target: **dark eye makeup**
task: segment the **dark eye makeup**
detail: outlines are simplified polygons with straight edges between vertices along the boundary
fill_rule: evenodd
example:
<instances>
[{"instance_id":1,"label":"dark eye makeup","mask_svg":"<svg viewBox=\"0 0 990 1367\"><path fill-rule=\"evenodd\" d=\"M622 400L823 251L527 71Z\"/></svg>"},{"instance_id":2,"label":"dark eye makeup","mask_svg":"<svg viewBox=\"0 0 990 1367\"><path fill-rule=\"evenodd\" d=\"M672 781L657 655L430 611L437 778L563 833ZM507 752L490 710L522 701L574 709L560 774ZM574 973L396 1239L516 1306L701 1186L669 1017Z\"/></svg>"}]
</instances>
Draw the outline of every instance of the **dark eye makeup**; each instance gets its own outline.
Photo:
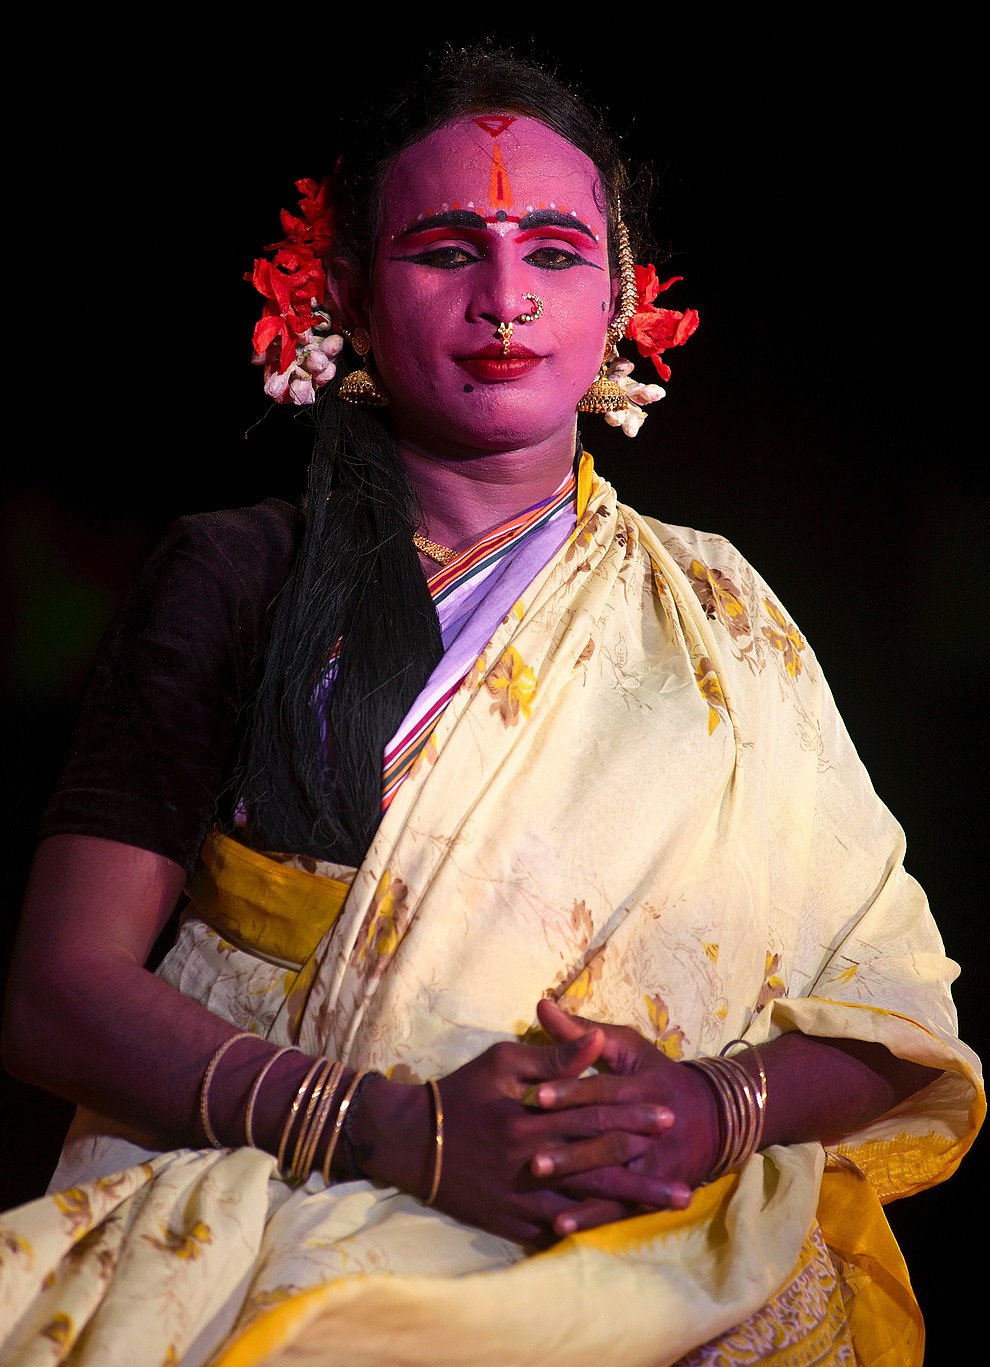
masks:
<instances>
[{"instance_id":1,"label":"dark eye makeup","mask_svg":"<svg viewBox=\"0 0 990 1367\"><path fill-rule=\"evenodd\" d=\"M557 247L545 246L536 249L525 257L526 262L543 269L554 270L565 270L575 266L584 265L595 265L577 252L567 250Z\"/></svg>"},{"instance_id":2,"label":"dark eye makeup","mask_svg":"<svg viewBox=\"0 0 990 1367\"><path fill-rule=\"evenodd\" d=\"M393 261L408 262L439 269L458 269L480 259L478 255L461 246L449 245L447 246L429 247L419 252L391 257Z\"/></svg>"},{"instance_id":3,"label":"dark eye makeup","mask_svg":"<svg viewBox=\"0 0 990 1367\"><path fill-rule=\"evenodd\" d=\"M393 261L406 262L438 269L452 270L464 267L482 259L481 255L461 245L446 245L426 248L421 251L405 255L392 256ZM548 245L537 248L526 255L524 259L527 263L544 270L564 270L583 265L599 269L595 263L589 261L578 252Z\"/></svg>"}]
</instances>

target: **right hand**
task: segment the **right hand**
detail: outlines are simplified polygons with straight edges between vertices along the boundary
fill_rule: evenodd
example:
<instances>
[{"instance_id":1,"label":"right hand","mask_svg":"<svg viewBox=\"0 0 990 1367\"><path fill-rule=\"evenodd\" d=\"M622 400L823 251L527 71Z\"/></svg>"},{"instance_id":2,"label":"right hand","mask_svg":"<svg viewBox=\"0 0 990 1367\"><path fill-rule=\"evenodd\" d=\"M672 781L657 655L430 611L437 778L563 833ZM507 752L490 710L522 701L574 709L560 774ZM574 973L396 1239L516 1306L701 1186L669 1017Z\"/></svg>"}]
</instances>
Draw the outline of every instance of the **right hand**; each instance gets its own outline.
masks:
<instances>
[{"instance_id":1,"label":"right hand","mask_svg":"<svg viewBox=\"0 0 990 1367\"><path fill-rule=\"evenodd\" d=\"M535 1154L581 1140L595 1140L607 1129L609 1152L615 1154L614 1117L604 1117L588 1107L542 1112L523 1100L540 1082L578 1077L596 1063L605 1043L601 1029L591 1029L572 1040L545 1046L500 1042L439 1081L444 1117L442 1173L435 1205L455 1218L515 1241L541 1246L555 1241L554 1220L580 1207L582 1229L625 1217L632 1207L616 1200L596 1200L564 1192L555 1181L534 1177L531 1166ZM428 1087L379 1082L368 1085L367 1101L362 1103L361 1143L366 1149L373 1130L380 1137L364 1167L367 1175L424 1196L429 1187L435 1158L435 1123ZM671 1112L661 1105L631 1105L623 1109L622 1160L634 1157L674 1122ZM428 1136L428 1148L424 1151L419 1136ZM415 1143L403 1142L415 1135Z\"/></svg>"}]
</instances>

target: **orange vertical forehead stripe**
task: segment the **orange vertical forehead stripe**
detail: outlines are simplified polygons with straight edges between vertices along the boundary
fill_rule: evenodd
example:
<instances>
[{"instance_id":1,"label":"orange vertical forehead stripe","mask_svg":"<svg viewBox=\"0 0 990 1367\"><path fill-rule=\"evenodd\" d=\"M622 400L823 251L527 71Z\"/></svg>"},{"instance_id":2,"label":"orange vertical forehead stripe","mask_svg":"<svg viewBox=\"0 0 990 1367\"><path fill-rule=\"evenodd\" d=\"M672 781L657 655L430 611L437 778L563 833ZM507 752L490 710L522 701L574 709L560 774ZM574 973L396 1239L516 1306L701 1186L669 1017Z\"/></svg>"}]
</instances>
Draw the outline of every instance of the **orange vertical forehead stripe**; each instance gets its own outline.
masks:
<instances>
[{"instance_id":1,"label":"orange vertical forehead stripe","mask_svg":"<svg viewBox=\"0 0 990 1367\"><path fill-rule=\"evenodd\" d=\"M489 134L493 140L493 148L489 195L490 206L494 209L508 209L512 203L511 187L506 166L501 151L496 140L515 120L515 116L493 115L476 117L472 121Z\"/></svg>"},{"instance_id":2,"label":"orange vertical forehead stripe","mask_svg":"<svg viewBox=\"0 0 990 1367\"><path fill-rule=\"evenodd\" d=\"M508 209L512 203L511 188L507 170L498 143L494 142L493 151L489 195L490 206L494 209Z\"/></svg>"}]
</instances>

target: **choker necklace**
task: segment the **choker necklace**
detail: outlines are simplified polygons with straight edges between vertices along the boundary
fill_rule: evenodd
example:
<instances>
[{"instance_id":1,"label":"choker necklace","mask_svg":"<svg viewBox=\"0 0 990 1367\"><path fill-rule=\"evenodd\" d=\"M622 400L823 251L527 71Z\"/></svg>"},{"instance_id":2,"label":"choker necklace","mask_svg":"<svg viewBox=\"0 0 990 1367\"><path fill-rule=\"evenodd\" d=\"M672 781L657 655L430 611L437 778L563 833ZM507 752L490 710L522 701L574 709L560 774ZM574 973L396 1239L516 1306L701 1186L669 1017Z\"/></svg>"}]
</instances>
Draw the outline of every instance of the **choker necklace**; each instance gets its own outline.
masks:
<instances>
[{"instance_id":1,"label":"choker necklace","mask_svg":"<svg viewBox=\"0 0 990 1367\"><path fill-rule=\"evenodd\" d=\"M412 539L416 548L430 559L441 565L447 565L459 552L433 541L419 533L415 533Z\"/></svg>"}]
</instances>

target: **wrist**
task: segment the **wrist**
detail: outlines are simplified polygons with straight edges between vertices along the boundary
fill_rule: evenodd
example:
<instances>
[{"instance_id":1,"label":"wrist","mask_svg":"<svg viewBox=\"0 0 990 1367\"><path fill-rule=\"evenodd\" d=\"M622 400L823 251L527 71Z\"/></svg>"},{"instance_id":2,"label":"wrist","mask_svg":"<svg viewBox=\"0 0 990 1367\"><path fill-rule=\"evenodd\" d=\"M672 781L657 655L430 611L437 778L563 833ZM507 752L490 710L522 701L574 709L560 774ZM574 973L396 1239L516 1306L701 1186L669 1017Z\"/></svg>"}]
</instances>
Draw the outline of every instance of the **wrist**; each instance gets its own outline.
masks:
<instances>
[{"instance_id":1,"label":"wrist","mask_svg":"<svg viewBox=\"0 0 990 1367\"><path fill-rule=\"evenodd\" d=\"M764 1114L767 1097L767 1078L759 1051L751 1047L746 1052L756 1060L759 1082L755 1084L750 1072L737 1058L728 1056L734 1046L744 1044L743 1040L733 1040L721 1050L718 1056L686 1060L686 1065L695 1072L700 1072L718 1100L718 1129L720 1144L717 1156L706 1180L713 1180L742 1167L763 1145Z\"/></svg>"},{"instance_id":2,"label":"wrist","mask_svg":"<svg viewBox=\"0 0 990 1367\"><path fill-rule=\"evenodd\" d=\"M378 1184L392 1186L419 1196L428 1192L432 1175L435 1126L431 1100L427 1088L418 1084L395 1083L378 1074L368 1078L361 1091L360 1103L347 1127L349 1150L355 1164L364 1176Z\"/></svg>"},{"instance_id":3,"label":"wrist","mask_svg":"<svg viewBox=\"0 0 990 1367\"><path fill-rule=\"evenodd\" d=\"M714 1083L702 1068L697 1068L697 1060L684 1060L681 1066L692 1080L694 1099L694 1117L691 1131L700 1137L693 1147L692 1157L697 1166L697 1177L691 1185L701 1185L709 1179L717 1164L724 1145L725 1131L722 1098ZM679 1107L676 1112L679 1121L684 1118Z\"/></svg>"}]
</instances>

